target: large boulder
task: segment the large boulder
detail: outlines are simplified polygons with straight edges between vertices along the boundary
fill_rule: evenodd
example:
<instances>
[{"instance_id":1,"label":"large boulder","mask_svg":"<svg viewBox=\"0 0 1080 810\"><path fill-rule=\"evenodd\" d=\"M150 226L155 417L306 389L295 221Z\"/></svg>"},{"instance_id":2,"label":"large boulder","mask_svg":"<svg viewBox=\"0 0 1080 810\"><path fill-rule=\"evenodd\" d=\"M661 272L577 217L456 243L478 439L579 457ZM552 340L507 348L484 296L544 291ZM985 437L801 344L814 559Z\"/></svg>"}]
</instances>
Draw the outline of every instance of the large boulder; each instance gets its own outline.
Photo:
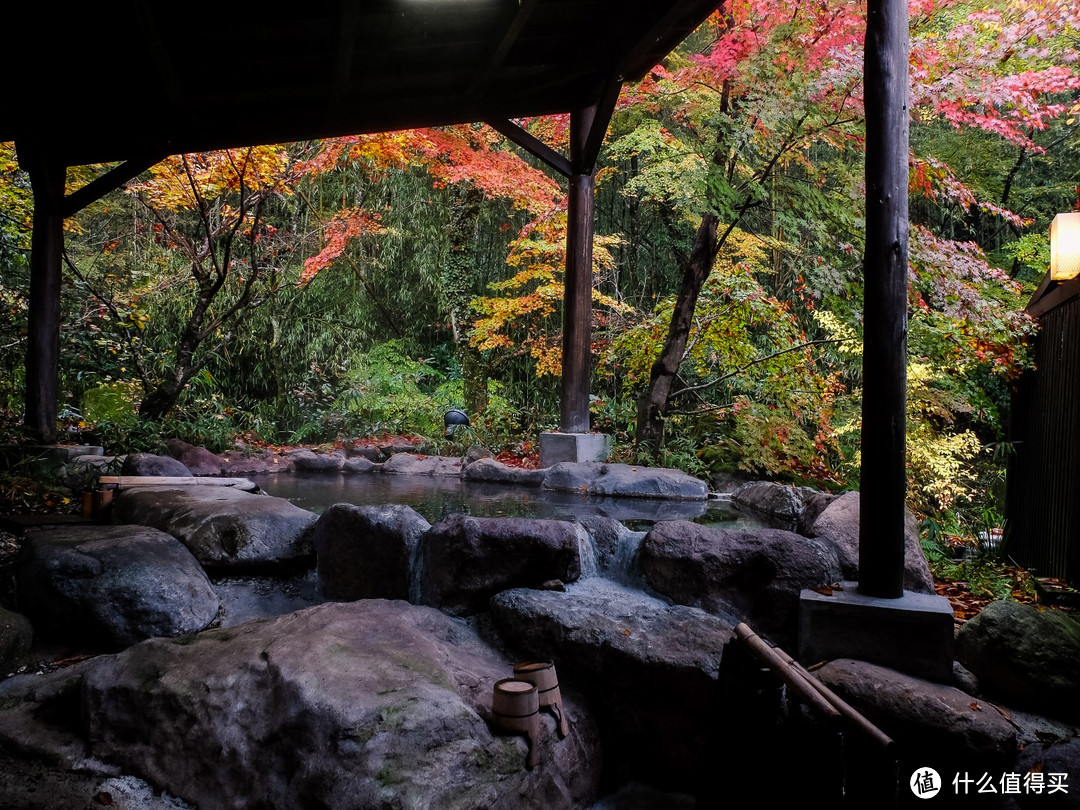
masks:
<instances>
[{"instance_id":1,"label":"large boulder","mask_svg":"<svg viewBox=\"0 0 1080 810\"><path fill-rule=\"evenodd\" d=\"M224 453L220 456L222 463L222 474L229 476L238 476L269 473L284 472L292 470L292 463L290 459L273 451L258 451L252 452L249 448L245 447Z\"/></svg>"},{"instance_id":2,"label":"large boulder","mask_svg":"<svg viewBox=\"0 0 1080 810\"><path fill-rule=\"evenodd\" d=\"M387 459L391 456L397 454L432 454L432 449L428 443L420 439L413 440L402 436L398 436L378 444L378 448L384 455Z\"/></svg>"},{"instance_id":3,"label":"large boulder","mask_svg":"<svg viewBox=\"0 0 1080 810\"><path fill-rule=\"evenodd\" d=\"M956 654L959 661L977 676L981 689L989 695L1073 722L1080 720L1080 623L1065 614L1008 601L997 601L991 603L960 629L956 641Z\"/></svg>"},{"instance_id":4,"label":"large boulder","mask_svg":"<svg viewBox=\"0 0 1080 810\"><path fill-rule=\"evenodd\" d=\"M312 539L317 558L317 567L322 592L328 599L347 601L370 598L409 599L415 557L420 539L431 527L429 522L407 505L361 506L340 503L332 506L323 513L313 528Z\"/></svg>"},{"instance_id":5,"label":"large boulder","mask_svg":"<svg viewBox=\"0 0 1080 810\"><path fill-rule=\"evenodd\" d=\"M829 539L836 545L845 579L854 581L858 580L859 554L860 496L858 492L848 492L833 500L818 516L808 531L809 536ZM925 556L920 545L916 521L910 510L905 510L905 555L904 588L910 591L924 593L935 593L932 576Z\"/></svg>"},{"instance_id":6,"label":"large boulder","mask_svg":"<svg viewBox=\"0 0 1080 810\"><path fill-rule=\"evenodd\" d=\"M165 442L170 456L184 464L191 473L197 476L205 476L220 475L224 467L222 459L215 454L203 447L193 445L178 439L171 439Z\"/></svg>"},{"instance_id":7,"label":"large boulder","mask_svg":"<svg viewBox=\"0 0 1080 810\"><path fill-rule=\"evenodd\" d=\"M318 516L294 505L285 499L242 492L230 487L207 487L132 489L122 491L113 503L112 522L139 524L158 528L175 536L191 551L203 566L221 569L253 568L311 557L312 551L309 530Z\"/></svg>"},{"instance_id":8,"label":"large boulder","mask_svg":"<svg viewBox=\"0 0 1080 810\"><path fill-rule=\"evenodd\" d=\"M412 452L394 452L382 466L382 472L386 474L402 474L432 476L444 476L457 477L461 475L463 463L462 457L449 457L418 455Z\"/></svg>"},{"instance_id":9,"label":"large boulder","mask_svg":"<svg viewBox=\"0 0 1080 810\"><path fill-rule=\"evenodd\" d=\"M495 736L488 726L493 684L511 672L511 664L485 645L471 629L435 610L394 601L365 600L323 605L262 622L206 632L174 642L155 639L103 660L84 675L84 712L90 752L202 808L277 807L378 808L575 808L588 806L598 790L599 764L595 727L584 707L571 699L572 733L558 741L552 719L545 715L537 768L525 769L526 743L522 736Z\"/></svg>"},{"instance_id":10,"label":"large boulder","mask_svg":"<svg viewBox=\"0 0 1080 810\"><path fill-rule=\"evenodd\" d=\"M549 580L574 581L582 574L584 552L586 572L594 560L589 536L579 524L555 520L503 518L479 518L454 513L430 529L421 545L421 599L426 603L460 614L470 614L486 610L491 597L501 591L516 587L538 587Z\"/></svg>"},{"instance_id":11,"label":"large boulder","mask_svg":"<svg viewBox=\"0 0 1080 810\"><path fill-rule=\"evenodd\" d=\"M370 460L362 456L353 456L345 459L342 468L342 472L348 474L360 474L371 473L376 469L376 464Z\"/></svg>"},{"instance_id":12,"label":"large boulder","mask_svg":"<svg viewBox=\"0 0 1080 810\"><path fill-rule=\"evenodd\" d=\"M66 771L76 769L85 772L111 767L89 758L81 714L81 692L85 673L105 657L99 656L54 671L16 675L0 682L0 752L16 755L21 761L55 764ZM3 790L15 777L0 761L0 796L4 796ZM3 808L36 808L45 804L18 805L0 803ZM64 810L70 807L82 810L86 805L56 805Z\"/></svg>"},{"instance_id":13,"label":"large boulder","mask_svg":"<svg viewBox=\"0 0 1080 810\"><path fill-rule=\"evenodd\" d=\"M338 472L342 470L346 459L344 455L336 453L318 454L308 449L302 448L288 453L288 457L296 470L307 472Z\"/></svg>"},{"instance_id":14,"label":"large boulder","mask_svg":"<svg viewBox=\"0 0 1080 810\"><path fill-rule=\"evenodd\" d=\"M387 457L378 447L370 444L359 444L347 449L347 454L350 458L355 457L365 458L375 463L381 463L385 461Z\"/></svg>"},{"instance_id":15,"label":"large boulder","mask_svg":"<svg viewBox=\"0 0 1080 810\"><path fill-rule=\"evenodd\" d=\"M501 593L491 600L492 620L505 644L520 656L554 661L561 682L573 683L584 692L597 712L610 775L666 784L690 784L697 771L712 717L710 710L715 699L722 652L732 633L734 620L684 606L676 606L600 578L591 578L563 592L518 589Z\"/></svg>"},{"instance_id":16,"label":"large boulder","mask_svg":"<svg viewBox=\"0 0 1080 810\"><path fill-rule=\"evenodd\" d=\"M186 477L192 477L192 473L183 463L172 457L145 453L135 453L125 457L121 466L120 474L126 476Z\"/></svg>"},{"instance_id":17,"label":"large boulder","mask_svg":"<svg viewBox=\"0 0 1080 810\"><path fill-rule=\"evenodd\" d=\"M19 590L21 603L29 613L64 630L119 648L156 636L176 636L201 630L215 620L220 602L209 580L193 556L177 539L156 529L138 526L74 526L43 529L30 533L22 549L19 567Z\"/></svg>"},{"instance_id":18,"label":"large boulder","mask_svg":"<svg viewBox=\"0 0 1080 810\"><path fill-rule=\"evenodd\" d=\"M33 630L29 619L22 615L0 607L0 679L23 662L29 653L33 638Z\"/></svg>"},{"instance_id":19,"label":"large boulder","mask_svg":"<svg viewBox=\"0 0 1080 810\"><path fill-rule=\"evenodd\" d=\"M683 521L657 523L643 541L638 556L647 585L680 604L699 606L710 612L730 612L789 649L793 648L797 631L799 596L802 589L820 587L839 581L841 573L835 549L828 541L807 538L780 529L728 529L707 527Z\"/></svg>"},{"instance_id":20,"label":"large boulder","mask_svg":"<svg viewBox=\"0 0 1080 810\"><path fill-rule=\"evenodd\" d=\"M1022 779L1029 775L1041 775L1044 788L1043 793L1027 792L1014 797L1019 808L1038 810L1049 807L1076 810L1080 805L1080 797L1077 790L1077 776L1080 772L1080 737L1075 736L1075 729L1070 735L1037 740L1027 744L1020 753L1015 766L1009 770L1020 774Z\"/></svg>"},{"instance_id":21,"label":"large boulder","mask_svg":"<svg viewBox=\"0 0 1080 810\"><path fill-rule=\"evenodd\" d=\"M539 486L543 481L548 471L543 469L528 469L510 466L502 463L491 457L481 457L467 464L464 469L462 475L467 480L497 483L502 483L531 486Z\"/></svg>"},{"instance_id":22,"label":"large boulder","mask_svg":"<svg viewBox=\"0 0 1080 810\"><path fill-rule=\"evenodd\" d=\"M621 464L610 464L603 462L561 462L551 466L544 477L543 488L551 490L596 495L686 500L705 500L708 496L707 483L678 470Z\"/></svg>"},{"instance_id":23,"label":"large boulder","mask_svg":"<svg viewBox=\"0 0 1080 810\"><path fill-rule=\"evenodd\" d=\"M1010 764L1017 751L1017 738L1015 726L991 705L977 700L957 688L921 679L878 665L850 659L836 659L818 669L815 674L826 685L900 744L907 754L920 760L917 765L973 763L1000 769Z\"/></svg>"},{"instance_id":24,"label":"large boulder","mask_svg":"<svg viewBox=\"0 0 1080 810\"><path fill-rule=\"evenodd\" d=\"M738 486L731 494L732 500L740 506L751 509L783 524L785 528L792 528L804 534L821 512L834 500L835 496L807 487L799 487L766 481L751 481Z\"/></svg>"}]
</instances>

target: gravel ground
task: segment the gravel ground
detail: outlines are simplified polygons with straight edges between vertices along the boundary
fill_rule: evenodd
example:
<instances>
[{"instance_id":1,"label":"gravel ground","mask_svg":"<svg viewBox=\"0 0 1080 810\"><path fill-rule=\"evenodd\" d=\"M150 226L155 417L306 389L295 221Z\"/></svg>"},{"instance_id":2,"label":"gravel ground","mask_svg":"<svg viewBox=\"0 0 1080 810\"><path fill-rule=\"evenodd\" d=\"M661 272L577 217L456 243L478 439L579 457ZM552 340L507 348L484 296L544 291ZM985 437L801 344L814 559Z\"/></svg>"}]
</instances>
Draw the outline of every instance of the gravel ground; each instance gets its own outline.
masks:
<instances>
[{"instance_id":1,"label":"gravel ground","mask_svg":"<svg viewBox=\"0 0 1080 810\"><path fill-rule=\"evenodd\" d=\"M17 555L19 546L17 537L10 533L0 529L0 567L8 565L12 563Z\"/></svg>"}]
</instances>

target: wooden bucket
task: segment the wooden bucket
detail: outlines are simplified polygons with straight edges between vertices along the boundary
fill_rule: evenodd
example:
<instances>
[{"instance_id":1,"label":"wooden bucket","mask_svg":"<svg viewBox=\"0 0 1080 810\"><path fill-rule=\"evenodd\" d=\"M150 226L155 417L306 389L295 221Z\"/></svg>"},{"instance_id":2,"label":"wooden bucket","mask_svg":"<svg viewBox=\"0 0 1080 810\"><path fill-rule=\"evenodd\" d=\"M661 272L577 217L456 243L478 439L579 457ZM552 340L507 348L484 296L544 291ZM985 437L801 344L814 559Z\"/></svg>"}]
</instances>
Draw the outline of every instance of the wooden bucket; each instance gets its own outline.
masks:
<instances>
[{"instance_id":1,"label":"wooden bucket","mask_svg":"<svg viewBox=\"0 0 1080 810\"><path fill-rule=\"evenodd\" d=\"M102 518L106 509L111 505L114 493L112 489L98 489L91 491L84 491L82 494L82 509L81 513L84 518Z\"/></svg>"},{"instance_id":2,"label":"wooden bucket","mask_svg":"<svg viewBox=\"0 0 1080 810\"><path fill-rule=\"evenodd\" d=\"M558 679L553 661L537 661L514 664L514 677L535 684L537 688L540 707L549 707L558 722L558 731L560 738L566 737L569 732L568 722L563 705Z\"/></svg>"},{"instance_id":3,"label":"wooden bucket","mask_svg":"<svg viewBox=\"0 0 1080 810\"><path fill-rule=\"evenodd\" d=\"M107 509L111 506L114 495L114 490L110 488L105 488L94 491L94 516L99 518L104 516Z\"/></svg>"},{"instance_id":4,"label":"wooden bucket","mask_svg":"<svg viewBox=\"0 0 1080 810\"><path fill-rule=\"evenodd\" d=\"M533 683L515 678L508 678L497 681L494 686L492 708L494 725L505 731L527 734L529 742L529 752L526 762L528 768L533 768L538 762L538 745L540 729L539 716L539 699L537 687Z\"/></svg>"}]
</instances>

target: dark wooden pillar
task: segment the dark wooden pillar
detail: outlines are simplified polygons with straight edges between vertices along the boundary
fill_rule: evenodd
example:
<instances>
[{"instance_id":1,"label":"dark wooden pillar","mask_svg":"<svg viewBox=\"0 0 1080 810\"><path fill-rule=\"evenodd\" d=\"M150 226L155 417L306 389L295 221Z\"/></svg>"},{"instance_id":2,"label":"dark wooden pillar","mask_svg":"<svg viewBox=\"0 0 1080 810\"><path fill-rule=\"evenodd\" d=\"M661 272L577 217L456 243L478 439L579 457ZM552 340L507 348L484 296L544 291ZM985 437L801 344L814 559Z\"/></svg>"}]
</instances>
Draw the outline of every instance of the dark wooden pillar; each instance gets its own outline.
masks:
<instances>
[{"instance_id":1,"label":"dark wooden pillar","mask_svg":"<svg viewBox=\"0 0 1080 810\"><path fill-rule=\"evenodd\" d=\"M570 162L574 170L569 183L567 242L563 320L564 324L560 428L563 432L588 433L590 428L589 400L591 377L591 297L592 285L594 176L592 161L586 159L587 142L594 125L597 109L594 105L571 113Z\"/></svg>"},{"instance_id":2,"label":"dark wooden pillar","mask_svg":"<svg viewBox=\"0 0 1080 810\"><path fill-rule=\"evenodd\" d=\"M860 593L894 599L903 595L906 470L906 373L908 214L908 21L906 0L869 0L864 72L866 128L866 223L862 433L861 450Z\"/></svg>"},{"instance_id":3,"label":"dark wooden pillar","mask_svg":"<svg viewBox=\"0 0 1080 810\"><path fill-rule=\"evenodd\" d=\"M59 341L61 304L63 233L63 203L66 169L62 162L52 160L44 152L17 144L20 164L30 174L35 204L31 248L31 268L26 355L25 422L27 431L34 440L44 443L55 443L57 434Z\"/></svg>"}]
</instances>

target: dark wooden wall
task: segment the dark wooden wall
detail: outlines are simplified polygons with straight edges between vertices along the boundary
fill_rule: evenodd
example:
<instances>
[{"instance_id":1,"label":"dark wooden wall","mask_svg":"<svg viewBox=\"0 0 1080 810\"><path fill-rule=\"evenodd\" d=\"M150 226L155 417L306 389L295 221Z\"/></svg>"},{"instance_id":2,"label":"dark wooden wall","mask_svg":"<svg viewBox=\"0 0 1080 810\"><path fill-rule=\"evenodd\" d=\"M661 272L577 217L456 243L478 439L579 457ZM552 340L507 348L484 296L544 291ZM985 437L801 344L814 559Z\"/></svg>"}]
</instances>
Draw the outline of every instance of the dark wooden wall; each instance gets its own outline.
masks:
<instances>
[{"instance_id":1,"label":"dark wooden wall","mask_svg":"<svg viewBox=\"0 0 1080 810\"><path fill-rule=\"evenodd\" d=\"M1014 396L1010 435L1016 449L1007 469L1005 551L1018 563L1034 570L1037 576L1067 578L1074 587L1080 583L1080 297L1074 296L1040 316L1040 330L1036 340L1036 368L1023 377Z\"/></svg>"}]
</instances>

